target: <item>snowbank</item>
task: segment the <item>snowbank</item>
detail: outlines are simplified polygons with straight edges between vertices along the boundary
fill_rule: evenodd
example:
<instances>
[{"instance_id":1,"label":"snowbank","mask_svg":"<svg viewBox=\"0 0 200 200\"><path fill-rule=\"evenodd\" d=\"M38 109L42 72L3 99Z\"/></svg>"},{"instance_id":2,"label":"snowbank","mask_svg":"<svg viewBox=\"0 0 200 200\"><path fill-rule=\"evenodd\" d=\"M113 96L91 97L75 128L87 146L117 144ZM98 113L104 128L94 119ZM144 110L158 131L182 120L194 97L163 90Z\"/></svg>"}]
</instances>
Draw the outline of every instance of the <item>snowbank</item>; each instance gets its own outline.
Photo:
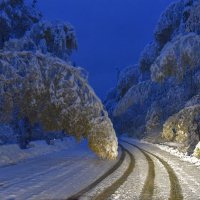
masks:
<instances>
[{"instance_id":1,"label":"snowbank","mask_svg":"<svg viewBox=\"0 0 200 200\"><path fill-rule=\"evenodd\" d=\"M199 159L192 155L187 155L187 153L180 152L177 148L178 147L176 146L180 144L177 144L169 142L161 144L153 144L144 140L140 140L140 142L150 144L155 146L162 150L167 152L170 153L170 154L180 158L180 160L188 162L193 164L197 166L200 166L200 159Z\"/></svg>"},{"instance_id":2,"label":"snowbank","mask_svg":"<svg viewBox=\"0 0 200 200\"><path fill-rule=\"evenodd\" d=\"M185 161L189 162L196 165L196 166L200 166L200 159L197 158L191 155L192 156L188 156L187 153L183 153L178 151L178 149L171 147L168 146L164 144L155 144L155 146L156 146L162 150L169 152L169 153L178 157L182 160Z\"/></svg>"},{"instance_id":3,"label":"snowbank","mask_svg":"<svg viewBox=\"0 0 200 200\"><path fill-rule=\"evenodd\" d=\"M28 149L20 149L18 145L16 144L4 145L0 146L0 167L6 166L9 165L13 165L19 162L27 159L32 158L43 155L62 150L65 150L70 148L76 145L77 144L75 140L71 137L65 137L63 141L59 140L54 140L54 144L52 145L47 145L45 141L39 141L31 142L30 145L31 147Z\"/></svg>"},{"instance_id":4,"label":"snowbank","mask_svg":"<svg viewBox=\"0 0 200 200\"><path fill-rule=\"evenodd\" d=\"M179 151L178 152L177 145L177 144L169 142L160 144L155 144L148 142L144 140L140 140L133 138L131 138L131 142L132 141L140 142L143 143L150 144L159 148L160 149L169 153L172 155L176 156L176 157L180 158L180 160L188 162L193 164L199 167L200 167L200 159L197 158L192 155L188 156L187 153L183 153ZM127 134L123 134L121 137L122 140L127 140L127 138L128 138L129 141L131 137L126 137L128 136Z\"/></svg>"}]
</instances>

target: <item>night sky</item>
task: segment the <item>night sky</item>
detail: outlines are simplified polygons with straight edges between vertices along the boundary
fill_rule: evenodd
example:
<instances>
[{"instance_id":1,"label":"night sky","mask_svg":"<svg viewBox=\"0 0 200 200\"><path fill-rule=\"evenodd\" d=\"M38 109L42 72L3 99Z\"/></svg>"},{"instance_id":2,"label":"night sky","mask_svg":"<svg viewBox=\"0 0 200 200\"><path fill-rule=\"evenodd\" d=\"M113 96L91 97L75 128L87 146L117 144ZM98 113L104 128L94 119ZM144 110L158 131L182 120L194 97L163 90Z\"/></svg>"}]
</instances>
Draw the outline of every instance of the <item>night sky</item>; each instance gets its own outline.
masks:
<instances>
[{"instance_id":1,"label":"night sky","mask_svg":"<svg viewBox=\"0 0 200 200\"><path fill-rule=\"evenodd\" d=\"M38 0L39 8L47 20L59 20L68 22L74 26L78 41L78 51L72 56L72 60L76 63L76 65L84 67L89 73L89 81L91 85L95 90L97 94L100 98L104 99L106 94L110 88L114 87L116 83L116 68L120 68L137 63L140 53L146 44L151 41L154 29L159 17L162 12L173 0L47 0Z\"/></svg>"}]
</instances>

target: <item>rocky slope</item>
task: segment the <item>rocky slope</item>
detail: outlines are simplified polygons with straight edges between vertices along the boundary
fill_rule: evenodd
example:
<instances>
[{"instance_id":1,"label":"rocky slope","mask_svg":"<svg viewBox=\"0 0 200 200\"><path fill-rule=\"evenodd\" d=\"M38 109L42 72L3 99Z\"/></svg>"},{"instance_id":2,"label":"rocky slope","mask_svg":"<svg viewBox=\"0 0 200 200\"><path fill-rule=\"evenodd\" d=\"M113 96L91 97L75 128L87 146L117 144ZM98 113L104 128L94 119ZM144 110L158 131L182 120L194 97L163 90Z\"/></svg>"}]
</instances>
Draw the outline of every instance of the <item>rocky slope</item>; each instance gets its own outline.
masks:
<instances>
[{"instance_id":1,"label":"rocky slope","mask_svg":"<svg viewBox=\"0 0 200 200\"><path fill-rule=\"evenodd\" d=\"M120 77L117 86L108 95L105 101L105 104L113 121L115 127L118 133L127 133L132 136L148 138L154 141L167 140L179 142L183 142L181 138L177 136L184 131L184 148L181 150L191 153L200 139L196 136L199 134L199 128L189 128L196 127L199 122L199 117L200 110L198 98L200 91L200 54L200 0L182 0L171 4L162 14L155 29L154 36L154 40L147 45L144 49L137 65L131 68L129 67L121 71ZM176 137L168 137L177 127L179 127L176 133ZM180 126L180 123L184 123L184 126ZM128 81L133 79L135 81ZM188 117L188 111L190 114ZM193 119L197 119L197 122Z\"/></svg>"}]
</instances>

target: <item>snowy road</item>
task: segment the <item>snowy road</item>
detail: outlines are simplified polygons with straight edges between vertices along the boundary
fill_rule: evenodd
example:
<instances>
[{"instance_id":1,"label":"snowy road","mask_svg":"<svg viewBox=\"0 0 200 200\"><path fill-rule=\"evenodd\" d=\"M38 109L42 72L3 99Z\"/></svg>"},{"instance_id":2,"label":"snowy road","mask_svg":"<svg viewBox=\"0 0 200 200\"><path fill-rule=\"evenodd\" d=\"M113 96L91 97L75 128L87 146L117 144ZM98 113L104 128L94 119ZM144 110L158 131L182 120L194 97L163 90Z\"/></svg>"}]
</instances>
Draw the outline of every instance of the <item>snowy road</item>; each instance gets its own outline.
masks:
<instances>
[{"instance_id":1,"label":"snowy road","mask_svg":"<svg viewBox=\"0 0 200 200\"><path fill-rule=\"evenodd\" d=\"M129 139L125 139L121 143L120 154L118 160L114 161L104 161L100 160L87 148L85 143L67 150L63 150L46 155L41 156L21 162L15 165L0 168L0 200L7 200L24 200L28 199L37 200L44 200L85 199L91 199L102 200L106 199L133 200L163 200L167 199L174 200L184 199L189 200L200 200L200 194L199 190L200 184L200 170L199 168L165 152L150 144L144 144L134 140Z\"/></svg>"}]
</instances>

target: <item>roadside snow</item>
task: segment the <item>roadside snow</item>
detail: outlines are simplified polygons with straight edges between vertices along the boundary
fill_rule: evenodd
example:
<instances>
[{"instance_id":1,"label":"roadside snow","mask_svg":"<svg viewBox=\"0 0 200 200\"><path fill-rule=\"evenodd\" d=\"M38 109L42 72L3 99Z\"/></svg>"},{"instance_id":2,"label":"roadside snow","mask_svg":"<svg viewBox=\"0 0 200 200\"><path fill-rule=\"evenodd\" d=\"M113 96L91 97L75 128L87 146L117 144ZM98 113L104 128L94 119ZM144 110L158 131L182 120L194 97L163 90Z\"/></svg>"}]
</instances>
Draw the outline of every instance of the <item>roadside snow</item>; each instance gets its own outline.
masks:
<instances>
[{"instance_id":1,"label":"roadside snow","mask_svg":"<svg viewBox=\"0 0 200 200\"><path fill-rule=\"evenodd\" d=\"M179 151L178 152L177 145L174 144L176 143L171 143L155 144L151 143L144 140L140 140L133 138L131 138L132 141L136 141L139 142L153 145L159 148L160 149L165 151L179 158L183 161L185 161L193 164L200 167L200 159L196 158L195 156L191 155L190 156L185 153L183 153ZM127 135L126 134L122 134L124 135L120 138L123 139L127 139Z\"/></svg>"},{"instance_id":2,"label":"roadside snow","mask_svg":"<svg viewBox=\"0 0 200 200\"><path fill-rule=\"evenodd\" d=\"M45 141L39 141L31 142L30 145L31 147L27 149L20 149L18 145L16 144L4 145L0 146L0 167L6 166L9 165L13 165L23 160L36 157L42 155L70 148L75 145L76 145L76 142L74 138L70 137L66 137L63 141L59 140L60 139L54 140L54 145L47 145Z\"/></svg>"},{"instance_id":3,"label":"roadside snow","mask_svg":"<svg viewBox=\"0 0 200 200\"><path fill-rule=\"evenodd\" d=\"M178 149L171 147L168 146L164 144L155 144L155 146L156 146L162 150L163 150L170 153L171 154L176 156L180 158L181 160L189 162L197 166L200 166L200 159L197 158L191 155L192 156L189 156L186 154L178 151Z\"/></svg>"},{"instance_id":4,"label":"roadside snow","mask_svg":"<svg viewBox=\"0 0 200 200\"><path fill-rule=\"evenodd\" d=\"M100 177L107 171L115 164L116 164L117 160L108 161L100 159L89 149L87 140L84 140L80 143L73 143L76 145L71 146L72 141L69 148L63 145L63 149L54 152L54 150L46 154L37 156L33 158L25 160L14 165L3 167L0 168L0 200L41 200L66 199L72 195L77 193L86 187ZM46 148L48 145L41 144L42 148Z\"/></svg>"},{"instance_id":5,"label":"roadside snow","mask_svg":"<svg viewBox=\"0 0 200 200\"><path fill-rule=\"evenodd\" d=\"M192 155L187 155L187 153L183 153L178 150L177 148L178 146L173 143L168 142L170 143L169 144L167 143L159 144L155 144L148 142L144 140L140 140L140 142L153 145L159 148L160 149L165 151L179 158L183 161L185 161L193 164L197 166L200 166L200 159L199 159Z\"/></svg>"}]
</instances>

